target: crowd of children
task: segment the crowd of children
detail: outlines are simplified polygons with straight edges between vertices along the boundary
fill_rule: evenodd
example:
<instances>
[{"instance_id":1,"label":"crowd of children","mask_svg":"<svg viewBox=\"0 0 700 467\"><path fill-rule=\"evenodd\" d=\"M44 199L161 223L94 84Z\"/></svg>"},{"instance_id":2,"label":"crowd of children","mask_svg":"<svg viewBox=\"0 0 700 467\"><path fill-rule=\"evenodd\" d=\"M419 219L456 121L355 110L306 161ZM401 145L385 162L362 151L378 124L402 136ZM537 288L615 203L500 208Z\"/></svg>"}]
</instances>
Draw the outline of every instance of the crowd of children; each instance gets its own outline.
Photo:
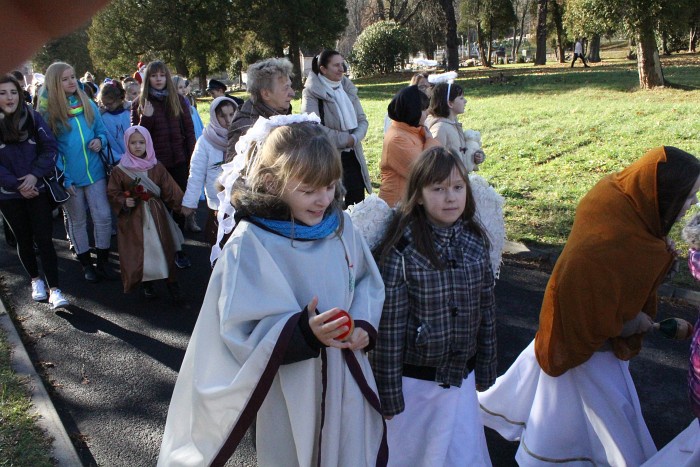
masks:
<instances>
[{"instance_id":1,"label":"crowd of children","mask_svg":"<svg viewBox=\"0 0 700 467\"><path fill-rule=\"evenodd\" d=\"M48 298L31 247L36 242L54 308L69 305L58 287L55 252L45 228L52 198L43 180L57 166L70 199L62 205L67 234L88 282L120 277L109 265L113 215L116 220L119 264L124 293L139 288L146 299L158 297L156 281L164 281L174 302L181 302L176 269L190 266L181 235L204 193L209 213L205 234L214 260L206 295L181 368L169 410L158 466L223 465L253 425L259 465L445 465L491 465L483 425L520 444L516 460L522 465L575 462L599 465L654 465L655 456L679 460L672 446L658 454L645 425L627 365L654 324L656 291L676 255L665 237L694 202L700 183L700 160L678 148L655 148L625 170L605 178L581 200L570 238L546 289L537 336L506 373L497 379L495 281L501 242L488 228L482 192L472 188L482 179L470 174L486 158L480 148L471 148L458 120L466 105L462 88L449 80L430 89L424 76L392 98L382 160L382 197L391 204L380 243L371 250L352 211L345 211L344 157L316 114L261 116L238 140L234 159L226 163L227 134L239 104L225 95L212 100L209 123L195 136L199 116L187 97L187 80L172 76L163 61L146 64L139 80L104 80L94 103L68 63L54 63L47 69L36 112L19 100L19 83L13 78L0 79L0 185L0 210L17 236L19 257L32 280L34 300ZM695 402L699 396L698 345L695 341L689 381ZM91 257L87 212L93 224L96 264ZM697 423L679 443L700 439ZM105 157L108 147L116 157L108 164ZM29 220L32 210L42 213L38 221ZM373 195L362 203L385 203ZM693 249L690 269L700 263Z\"/></svg>"}]
</instances>

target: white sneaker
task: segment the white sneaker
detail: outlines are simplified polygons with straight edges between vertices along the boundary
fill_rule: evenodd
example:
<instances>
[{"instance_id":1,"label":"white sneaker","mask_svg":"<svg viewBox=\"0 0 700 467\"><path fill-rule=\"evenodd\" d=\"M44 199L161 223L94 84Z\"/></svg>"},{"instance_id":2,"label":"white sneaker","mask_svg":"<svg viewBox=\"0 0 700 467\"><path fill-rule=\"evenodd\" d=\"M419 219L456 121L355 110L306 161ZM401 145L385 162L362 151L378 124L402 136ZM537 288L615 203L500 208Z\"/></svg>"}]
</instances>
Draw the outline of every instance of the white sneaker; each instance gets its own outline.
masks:
<instances>
[{"instance_id":1,"label":"white sneaker","mask_svg":"<svg viewBox=\"0 0 700 467\"><path fill-rule=\"evenodd\" d=\"M41 301L46 300L47 294L45 284L43 280L39 279L32 281L32 296L33 300L37 301Z\"/></svg>"},{"instance_id":2,"label":"white sneaker","mask_svg":"<svg viewBox=\"0 0 700 467\"><path fill-rule=\"evenodd\" d=\"M64 298L62 294L60 289L55 289L51 291L49 299L49 304L51 305L51 309L54 309L67 306L69 304L68 300Z\"/></svg>"}]
</instances>

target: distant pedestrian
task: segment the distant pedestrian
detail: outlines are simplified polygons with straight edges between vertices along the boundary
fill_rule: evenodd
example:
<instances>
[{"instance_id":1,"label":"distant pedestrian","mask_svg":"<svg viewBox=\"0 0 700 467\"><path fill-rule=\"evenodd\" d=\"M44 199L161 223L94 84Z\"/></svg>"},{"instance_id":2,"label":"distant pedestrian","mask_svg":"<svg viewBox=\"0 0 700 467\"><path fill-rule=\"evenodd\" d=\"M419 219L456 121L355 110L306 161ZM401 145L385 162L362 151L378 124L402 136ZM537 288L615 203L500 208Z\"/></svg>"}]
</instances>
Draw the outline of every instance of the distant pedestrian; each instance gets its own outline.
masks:
<instances>
[{"instance_id":1,"label":"distant pedestrian","mask_svg":"<svg viewBox=\"0 0 700 467\"><path fill-rule=\"evenodd\" d=\"M640 466L657 451L643 417L638 396L629 371L629 360L640 353L646 333L651 330L657 310L657 290L673 263L677 252L668 237L672 227L697 200L696 195L700 185L700 160L674 147L660 147L651 150L628 167L599 181L579 203L571 233L549 279L541 309L539 328L534 340L490 390L479 395L485 425L497 431L507 439L521 441L515 459L520 466L539 466L570 462L574 459L590 465Z\"/></svg>"},{"instance_id":2,"label":"distant pedestrian","mask_svg":"<svg viewBox=\"0 0 700 467\"><path fill-rule=\"evenodd\" d=\"M588 68L589 66L586 62L584 54L583 47L581 39L577 39L575 43L574 50L574 56L571 63L571 67L573 68L575 63L578 58L580 58L583 63L585 68Z\"/></svg>"},{"instance_id":3,"label":"distant pedestrian","mask_svg":"<svg viewBox=\"0 0 700 467\"><path fill-rule=\"evenodd\" d=\"M94 283L103 278L115 281L120 276L109 267L109 252L112 232L110 209L106 194L106 173L98 152L107 146L107 132L97 106L82 90L75 76L74 69L66 63L56 62L48 67L40 98L39 109L56 136L59 147L59 156L57 165L65 174L64 185L71 196L63 205L66 229L76 254L83 268L85 280ZM94 226L94 241L97 252L97 264L95 268L91 258L87 224L87 213L88 209Z\"/></svg>"},{"instance_id":4,"label":"distant pedestrian","mask_svg":"<svg viewBox=\"0 0 700 467\"><path fill-rule=\"evenodd\" d=\"M491 466L476 394L491 386L496 378L496 336L494 278L489 257L489 241L475 214L476 206L465 167L456 153L443 147L428 149L413 164L397 214L387 230L388 236L379 248L379 266L386 289L386 296L375 349L370 356L387 424L391 466Z\"/></svg>"},{"instance_id":5,"label":"distant pedestrian","mask_svg":"<svg viewBox=\"0 0 700 467\"><path fill-rule=\"evenodd\" d=\"M128 129L124 136L124 143L127 148L119 164L112 172L108 187L108 195L112 208L118 215L118 243L122 280L125 292L129 292L141 282L143 295L149 299L156 298L157 294L153 282L166 278L168 290L175 303L182 300L178 283L176 279L175 253L180 250L184 240L182 233L166 209L180 210L183 193L162 164L157 161L150 134L144 127L135 126Z\"/></svg>"},{"instance_id":6,"label":"distant pedestrian","mask_svg":"<svg viewBox=\"0 0 700 467\"><path fill-rule=\"evenodd\" d=\"M31 279L32 298L37 301L48 299L52 310L69 304L59 288L59 279L56 253L53 245L52 234L53 222L48 191L42 179L54 171L57 154L57 144L51 131L41 116L25 103L21 85L12 75L0 77L0 139L0 209L6 228L10 228L16 240L17 252L21 263ZM46 282L41 278L33 245L37 246ZM46 283L51 291L47 296Z\"/></svg>"}]
</instances>

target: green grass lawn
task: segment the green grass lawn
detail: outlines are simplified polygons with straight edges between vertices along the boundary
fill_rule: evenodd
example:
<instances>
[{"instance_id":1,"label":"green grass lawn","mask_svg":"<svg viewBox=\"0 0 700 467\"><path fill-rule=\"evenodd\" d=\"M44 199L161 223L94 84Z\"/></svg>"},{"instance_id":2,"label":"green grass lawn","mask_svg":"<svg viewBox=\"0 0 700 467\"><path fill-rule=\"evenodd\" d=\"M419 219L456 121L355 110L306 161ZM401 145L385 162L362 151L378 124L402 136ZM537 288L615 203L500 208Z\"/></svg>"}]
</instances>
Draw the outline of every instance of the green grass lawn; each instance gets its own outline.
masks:
<instances>
[{"instance_id":1,"label":"green grass lawn","mask_svg":"<svg viewBox=\"0 0 700 467\"><path fill-rule=\"evenodd\" d=\"M36 420L24 381L11 370L10 363L10 355L11 351L4 332L0 330L0 466L27 467L52 466L50 450L50 441L47 436L36 424Z\"/></svg>"},{"instance_id":2,"label":"green grass lawn","mask_svg":"<svg viewBox=\"0 0 700 467\"><path fill-rule=\"evenodd\" d=\"M663 59L665 77L676 86L652 91L639 91L636 62L625 60L625 47L603 47L603 63L584 70L579 62L573 70L566 64L552 63L544 67L535 67L531 64L500 65L491 69L462 68L457 82L465 88L467 107L461 118L464 127L480 131L487 160L480 171L506 199L505 211L508 239L561 247L569 234L577 201L604 175L621 169L654 146L672 145L700 156L700 54L681 54ZM387 104L396 91L407 84L411 73L355 80L370 125L369 132L363 143L373 181L378 187L383 123ZM506 84L490 84L489 77L499 77L502 72ZM208 120L208 103L199 106L202 116ZM296 112L300 108L300 99L292 103Z\"/></svg>"}]
</instances>

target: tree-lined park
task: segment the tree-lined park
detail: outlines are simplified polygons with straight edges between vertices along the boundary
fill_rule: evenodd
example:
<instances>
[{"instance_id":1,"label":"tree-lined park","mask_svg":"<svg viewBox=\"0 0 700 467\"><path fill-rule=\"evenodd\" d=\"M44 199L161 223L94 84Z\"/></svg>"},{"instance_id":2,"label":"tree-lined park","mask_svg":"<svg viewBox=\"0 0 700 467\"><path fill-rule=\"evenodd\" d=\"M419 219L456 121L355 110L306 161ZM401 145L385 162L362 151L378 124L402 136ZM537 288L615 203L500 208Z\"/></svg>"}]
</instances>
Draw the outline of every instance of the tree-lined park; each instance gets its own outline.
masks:
<instances>
[{"instance_id":1,"label":"tree-lined park","mask_svg":"<svg viewBox=\"0 0 700 467\"><path fill-rule=\"evenodd\" d=\"M60 60L72 64L79 77L89 70L97 80L134 75L138 63L163 59L174 73L191 79L200 90L197 107L205 125L209 120L210 99L204 90L208 79L215 78L232 85L234 95L247 98L241 79L249 65L268 57L288 57L294 67L296 98L292 103L293 113L300 112L305 60L326 48L339 50L346 60L370 125L363 145L374 189L379 188L384 119L390 99L419 71L456 71L468 103L460 120L464 127L480 131L487 159L478 172L504 197L507 238L546 250L560 251L569 235L578 201L601 178L626 166L651 148L667 144L700 156L700 56L697 52L700 1L688 0L113 0L77 30L47 43L30 59L35 73L43 73L50 64ZM64 329L89 324L90 337L116 341L139 350L133 354L156 367L165 361L161 391L169 397L174 373L194 322L193 313L177 315L185 323L173 334L181 338L155 352L148 348L151 338L140 336L141 317L133 313L137 299L122 304L119 290L112 302L98 294L87 297L72 318L51 316ZM47 436L31 426L35 419L21 383L9 370L9 346L0 339L0 380L4 396L0 427L0 458L9 459L9 465L51 465ZM109 447L104 433L86 434L86 427L101 425L98 416L72 406L60 383L63 369L48 361L43 369L48 384L75 422L73 435L86 465L98 464ZM60 326L38 321L28 307L10 311L28 322L27 342L41 349ZM654 427L654 417L667 409L654 407L648 424L659 448L686 426L688 419L665 420L663 429ZM143 416L143 432L159 440L168 400L161 398ZM73 390L89 392L107 382L83 367ZM577 40L582 42L589 69L570 66ZM673 279L676 285L697 289L682 260L682 271ZM19 271L9 279L0 278L4 297L18 283ZM168 329L171 317L155 317L153 326ZM141 446L135 444L123 459L139 458ZM684 252L678 226L670 234ZM686 358L685 349L678 346L675 357ZM684 405L667 418L688 412ZM148 451L144 458L152 461L157 452ZM549 265L538 263L532 267L546 270ZM642 400L645 411L652 403ZM534 323L525 330L534 334ZM126 315L126 322L112 324Z\"/></svg>"}]
</instances>

